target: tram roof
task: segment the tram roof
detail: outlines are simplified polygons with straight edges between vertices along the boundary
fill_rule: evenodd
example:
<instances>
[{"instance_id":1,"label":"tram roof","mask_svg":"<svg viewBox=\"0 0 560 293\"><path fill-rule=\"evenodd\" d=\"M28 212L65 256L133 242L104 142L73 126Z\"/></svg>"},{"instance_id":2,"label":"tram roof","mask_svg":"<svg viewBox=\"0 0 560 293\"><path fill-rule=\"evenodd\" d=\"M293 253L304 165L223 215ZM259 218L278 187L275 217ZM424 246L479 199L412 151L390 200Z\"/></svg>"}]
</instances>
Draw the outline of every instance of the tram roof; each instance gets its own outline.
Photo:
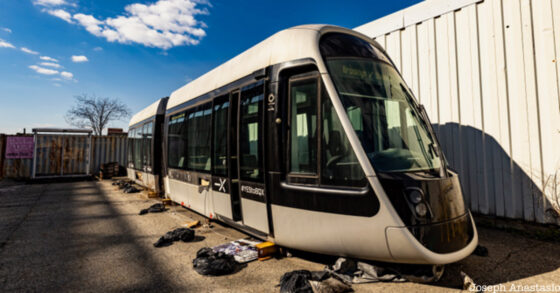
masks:
<instances>
[{"instance_id":1,"label":"tram roof","mask_svg":"<svg viewBox=\"0 0 560 293\"><path fill-rule=\"evenodd\" d=\"M162 103L162 101L166 101L168 98L166 97L164 98L158 99L157 101L133 115L129 123L129 127L145 120L156 115L165 113L165 107Z\"/></svg>"},{"instance_id":2,"label":"tram roof","mask_svg":"<svg viewBox=\"0 0 560 293\"><path fill-rule=\"evenodd\" d=\"M172 108L248 75L260 69L283 62L305 58L312 58L316 60L321 57L318 46L318 39L324 30L345 31L352 32L352 30L334 26L326 25L303 25L290 28L280 31L226 62L171 93L169 101L167 105L167 110Z\"/></svg>"}]
</instances>

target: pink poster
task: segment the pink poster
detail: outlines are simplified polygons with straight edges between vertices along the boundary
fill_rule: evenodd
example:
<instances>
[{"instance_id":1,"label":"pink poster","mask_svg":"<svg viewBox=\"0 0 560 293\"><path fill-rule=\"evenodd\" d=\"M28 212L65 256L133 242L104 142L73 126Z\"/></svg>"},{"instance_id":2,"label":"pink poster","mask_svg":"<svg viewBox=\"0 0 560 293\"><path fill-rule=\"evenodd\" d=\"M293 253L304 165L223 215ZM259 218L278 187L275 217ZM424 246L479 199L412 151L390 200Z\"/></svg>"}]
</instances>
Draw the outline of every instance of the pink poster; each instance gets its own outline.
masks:
<instances>
[{"instance_id":1,"label":"pink poster","mask_svg":"<svg viewBox=\"0 0 560 293\"><path fill-rule=\"evenodd\" d=\"M29 136L25 137L15 137L7 136L6 146L5 159L20 159L33 158L34 148L34 144L33 137Z\"/></svg>"}]
</instances>

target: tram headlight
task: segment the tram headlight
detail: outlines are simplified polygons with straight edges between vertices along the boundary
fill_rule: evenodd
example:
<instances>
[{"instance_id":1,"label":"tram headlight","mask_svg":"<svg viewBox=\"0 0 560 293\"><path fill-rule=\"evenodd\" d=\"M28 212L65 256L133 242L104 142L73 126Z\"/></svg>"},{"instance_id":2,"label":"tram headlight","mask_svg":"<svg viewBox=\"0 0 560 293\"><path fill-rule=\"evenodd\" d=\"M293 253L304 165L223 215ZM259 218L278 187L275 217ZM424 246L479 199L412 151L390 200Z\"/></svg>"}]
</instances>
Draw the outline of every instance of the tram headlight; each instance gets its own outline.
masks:
<instances>
[{"instance_id":1,"label":"tram headlight","mask_svg":"<svg viewBox=\"0 0 560 293\"><path fill-rule=\"evenodd\" d=\"M410 201L414 204L417 204L421 202L423 198L421 192L417 190L413 190L409 193L409 197Z\"/></svg>"},{"instance_id":2,"label":"tram headlight","mask_svg":"<svg viewBox=\"0 0 560 293\"><path fill-rule=\"evenodd\" d=\"M418 216L424 217L427 213L427 206L423 203L421 202L417 204L416 203L415 210Z\"/></svg>"}]
</instances>

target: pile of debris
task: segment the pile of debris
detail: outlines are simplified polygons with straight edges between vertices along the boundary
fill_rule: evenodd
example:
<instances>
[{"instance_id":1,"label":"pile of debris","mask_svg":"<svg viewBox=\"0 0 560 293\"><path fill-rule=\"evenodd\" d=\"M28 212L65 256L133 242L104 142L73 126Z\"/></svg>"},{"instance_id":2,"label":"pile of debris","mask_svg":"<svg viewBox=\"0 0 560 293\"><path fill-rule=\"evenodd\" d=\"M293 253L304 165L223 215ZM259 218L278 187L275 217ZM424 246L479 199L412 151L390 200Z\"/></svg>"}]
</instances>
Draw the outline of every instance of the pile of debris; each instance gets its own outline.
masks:
<instances>
[{"instance_id":1,"label":"pile of debris","mask_svg":"<svg viewBox=\"0 0 560 293\"><path fill-rule=\"evenodd\" d=\"M118 188L123 190L124 193L136 193L141 191L141 190L134 186L134 183L128 180L119 180L113 182L112 185L117 186L118 186Z\"/></svg>"},{"instance_id":2,"label":"pile of debris","mask_svg":"<svg viewBox=\"0 0 560 293\"><path fill-rule=\"evenodd\" d=\"M280 293L298 293L329 292L336 293L353 292L352 287L337 279L330 276L328 272L324 271L316 271L312 272L305 270L297 270L286 273L281 277L279 286L280 286Z\"/></svg>"},{"instance_id":3,"label":"pile of debris","mask_svg":"<svg viewBox=\"0 0 560 293\"><path fill-rule=\"evenodd\" d=\"M156 204L154 204L148 208L144 209L142 209L139 213L139 215L143 215L149 213L158 213L166 211L167 209L164 204L160 203Z\"/></svg>"},{"instance_id":4,"label":"pile of debris","mask_svg":"<svg viewBox=\"0 0 560 293\"><path fill-rule=\"evenodd\" d=\"M333 266L328 266L322 271L316 271L312 272L304 270L298 270L286 273L281 277L279 286L282 293L327 292L335 292L339 293L348 292L353 292L352 284L380 282L405 282L410 281L418 283L426 283L437 282L443 274L444 270L443 266L412 265L392 264L377 264L364 262L343 258L339 258Z\"/></svg>"},{"instance_id":5,"label":"pile of debris","mask_svg":"<svg viewBox=\"0 0 560 293\"><path fill-rule=\"evenodd\" d=\"M223 252L217 252L213 249L208 247L204 247L197 252L196 257L193 261L193 267L195 271L202 275L217 276L225 275L233 273L244 266L235 260L234 256L227 254Z\"/></svg>"},{"instance_id":6,"label":"pile of debris","mask_svg":"<svg viewBox=\"0 0 560 293\"><path fill-rule=\"evenodd\" d=\"M352 284L380 282L404 282L427 283L439 282L444 272L444 266L440 265L420 265L366 262L343 258L338 258L334 265L325 267L324 271L316 271L298 270L286 273L281 277L279 286L281 293L303 293L307 292L312 293L335 293L352 292ZM460 275L464 290L475 292L477 287L474 281L461 270ZM479 256L484 257L488 257L488 250L485 246L478 245L473 254Z\"/></svg>"},{"instance_id":7,"label":"pile of debris","mask_svg":"<svg viewBox=\"0 0 560 293\"><path fill-rule=\"evenodd\" d=\"M195 239L195 231L189 228L179 228L172 231L170 231L165 234L161 237L159 239L157 242L153 244L156 247L162 247L171 245L173 242L178 241L189 242Z\"/></svg>"}]
</instances>

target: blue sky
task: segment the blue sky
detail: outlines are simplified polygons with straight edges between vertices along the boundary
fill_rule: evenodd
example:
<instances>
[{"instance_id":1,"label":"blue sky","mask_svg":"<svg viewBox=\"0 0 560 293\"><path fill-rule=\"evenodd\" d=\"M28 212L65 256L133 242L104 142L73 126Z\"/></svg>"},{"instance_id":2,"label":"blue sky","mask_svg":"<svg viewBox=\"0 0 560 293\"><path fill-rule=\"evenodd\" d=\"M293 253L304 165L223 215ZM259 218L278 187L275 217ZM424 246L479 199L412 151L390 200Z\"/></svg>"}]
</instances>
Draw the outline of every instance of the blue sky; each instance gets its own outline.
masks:
<instances>
[{"instance_id":1,"label":"blue sky","mask_svg":"<svg viewBox=\"0 0 560 293\"><path fill-rule=\"evenodd\" d=\"M332 1L328 0L292 1L162 0L122 0L118 1L92 0L0 0L0 133L12 133L36 127L68 127L63 117L73 103L74 96L85 93L117 98L129 106L134 113L231 58L278 31L295 25L315 23L324 23L353 28L419 2L418 0L368 1ZM113 122L111 126L126 128L127 122Z\"/></svg>"}]
</instances>

